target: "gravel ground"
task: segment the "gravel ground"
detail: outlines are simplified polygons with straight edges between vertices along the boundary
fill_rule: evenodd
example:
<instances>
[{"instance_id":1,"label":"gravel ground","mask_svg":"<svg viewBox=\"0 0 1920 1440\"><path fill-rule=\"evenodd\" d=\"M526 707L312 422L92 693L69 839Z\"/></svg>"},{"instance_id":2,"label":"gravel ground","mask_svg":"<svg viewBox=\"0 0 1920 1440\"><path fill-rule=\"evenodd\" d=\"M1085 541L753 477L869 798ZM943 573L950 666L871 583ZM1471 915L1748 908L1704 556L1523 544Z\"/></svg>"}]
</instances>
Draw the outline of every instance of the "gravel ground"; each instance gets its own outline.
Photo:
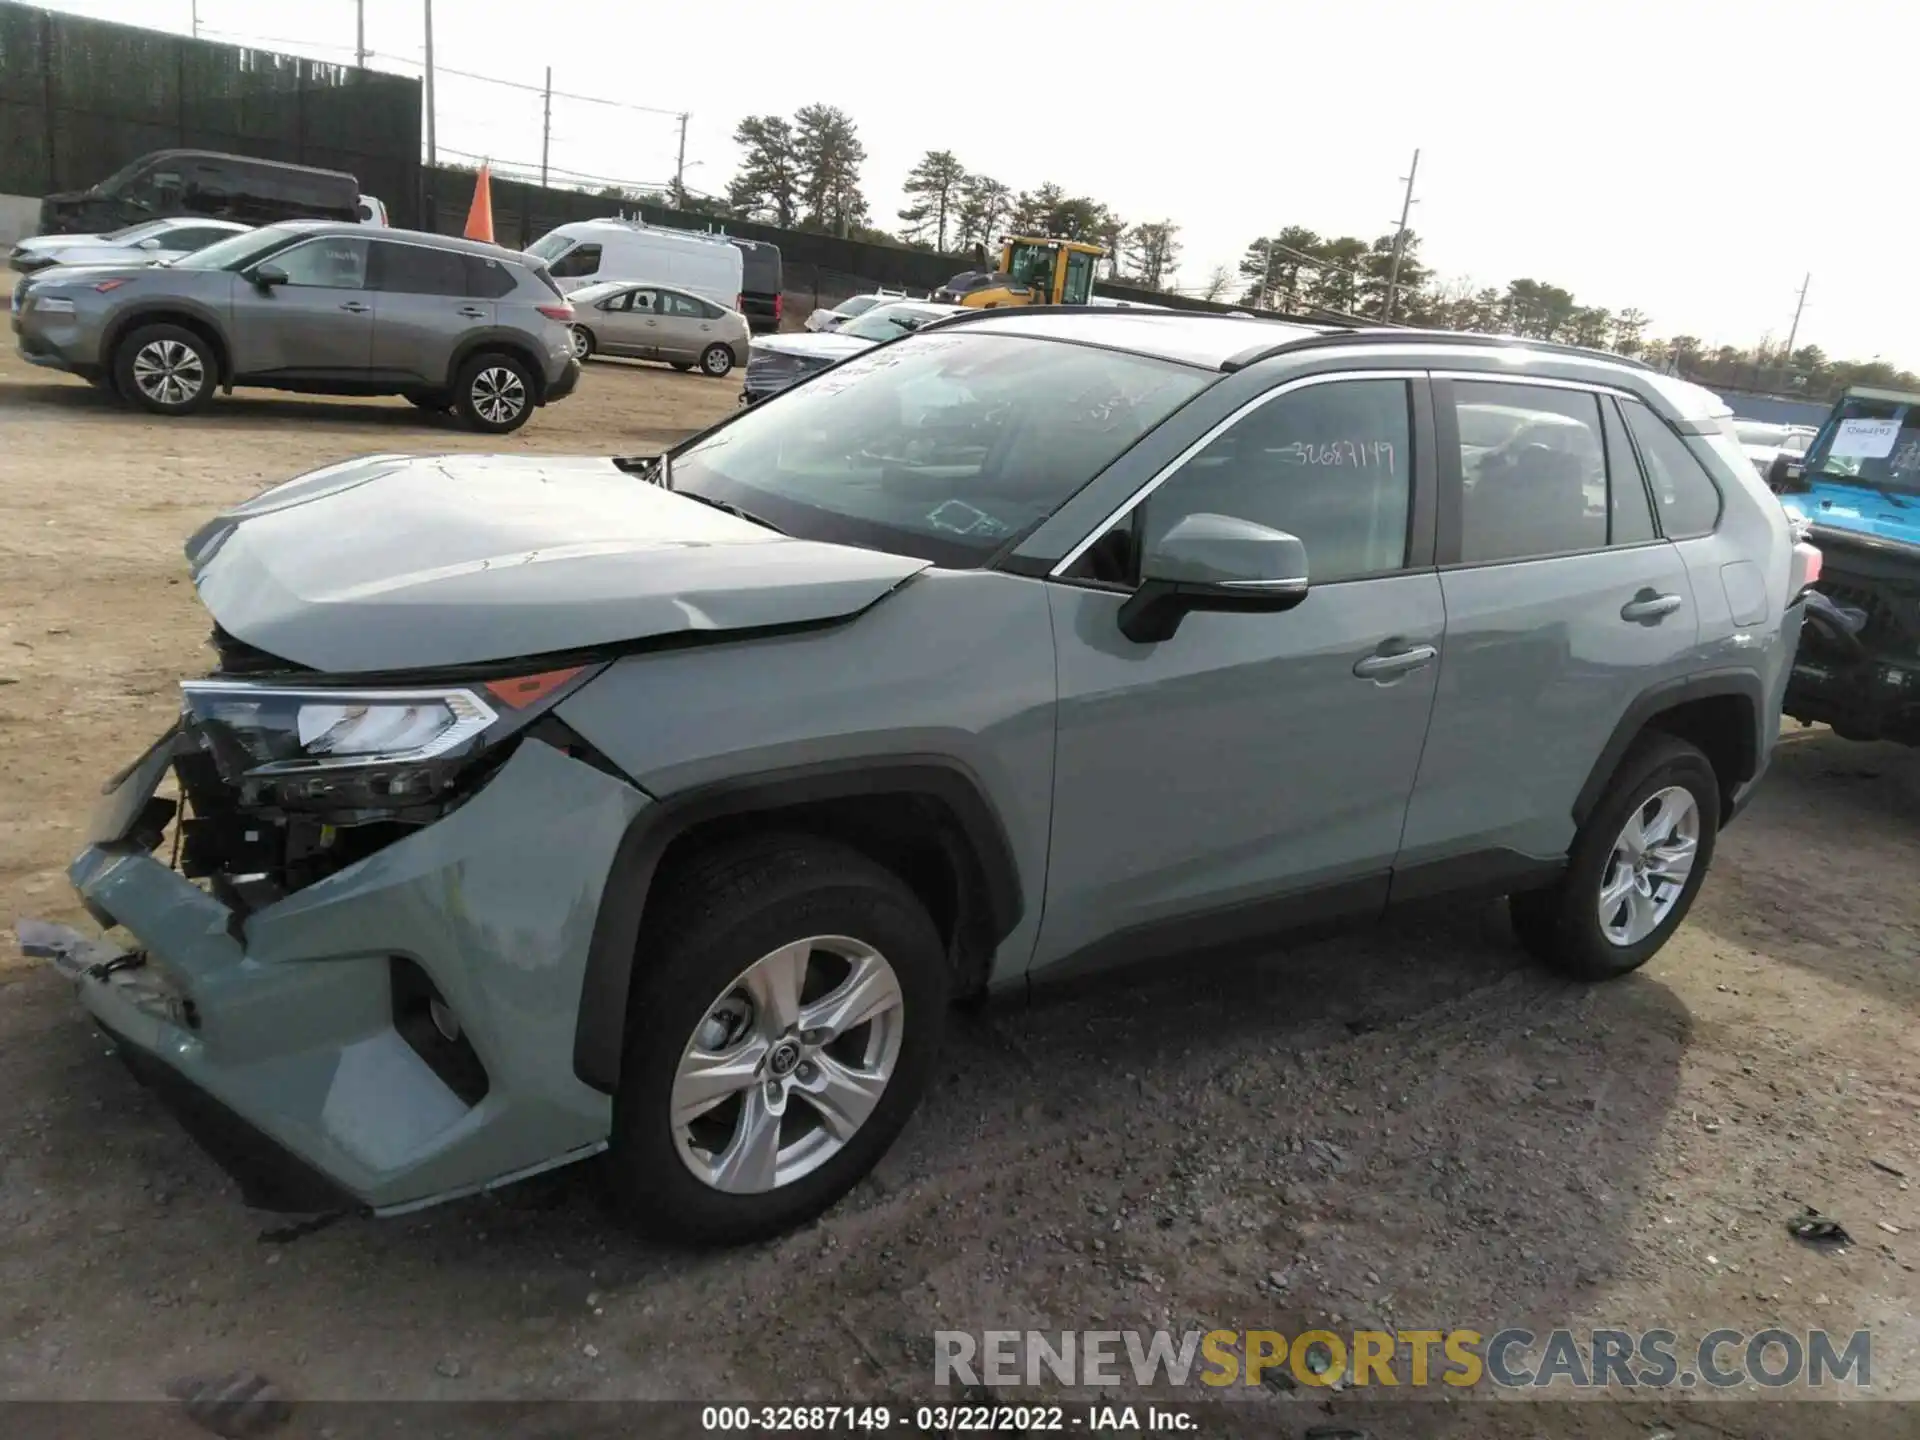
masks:
<instances>
[{"instance_id":1,"label":"gravel ground","mask_svg":"<svg viewBox=\"0 0 1920 1440\"><path fill-rule=\"evenodd\" d=\"M933 1330L993 1328L1473 1328L1870 1329L1875 1394L1919 1400L1920 1081L1914 829L1920 818L1920 755L1790 728L1760 799L1725 838L1689 924L1641 974L1592 989L1550 979L1524 963L1498 907L1417 914L1357 937L956 1020L944 1069L920 1115L874 1177L804 1233L746 1250L696 1256L648 1247L610 1222L590 1165L403 1220L347 1222L282 1242L103 1050L61 982L0 944L0 1397L156 1399L175 1377L257 1366L298 1399L929 1399ZM272 481L355 453L388 450L638 451L726 414L738 386L636 365L593 364L579 393L501 445L431 422L400 402L324 402L243 394L185 422L151 421L6 356L0 374L0 915L80 920L62 873L99 782L164 724L176 677L205 667L205 621L185 581L179 543L207 513ZM1581 1405L1555 1434L1911 1433L1902 1412L1861 1404L1792 1407L1786 1422L1678 1397L1657 1416ZM1531 1434L1513 1406L1366 1408L1366 1395L1252 1390L1234 1413L1294 1432L1327 1408L1386 1433ZM1857 1243L1826 1251L1792 1240L1782 1222L1806 1204L1843 1220Z\"/></svg>"}]
</instances>

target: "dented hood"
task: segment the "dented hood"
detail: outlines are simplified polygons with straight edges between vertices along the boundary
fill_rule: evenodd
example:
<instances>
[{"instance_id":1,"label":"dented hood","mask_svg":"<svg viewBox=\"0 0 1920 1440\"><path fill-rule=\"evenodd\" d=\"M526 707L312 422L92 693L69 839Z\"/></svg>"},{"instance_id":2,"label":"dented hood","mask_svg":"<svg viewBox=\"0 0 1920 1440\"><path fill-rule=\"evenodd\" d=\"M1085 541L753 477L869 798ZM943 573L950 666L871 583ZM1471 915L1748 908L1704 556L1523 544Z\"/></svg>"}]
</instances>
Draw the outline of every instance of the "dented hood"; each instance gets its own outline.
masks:
<instances>
[{"instance_id":1,"label":"dented hood","mask_svg":"<svg viewBox=\"0 0 1920 1440\"><path fill-rule=\"evenodd\" d=\"M187 554L202 601L223 630L252 647L303 666L335 673L399 670L500 661L687 632L737 630L829 620L856 614L927 565L915 558L788 537L632 476L601 457L377 455L318 470L276 487L210 521L188 541Z\"/></svg>"}]
</instances>

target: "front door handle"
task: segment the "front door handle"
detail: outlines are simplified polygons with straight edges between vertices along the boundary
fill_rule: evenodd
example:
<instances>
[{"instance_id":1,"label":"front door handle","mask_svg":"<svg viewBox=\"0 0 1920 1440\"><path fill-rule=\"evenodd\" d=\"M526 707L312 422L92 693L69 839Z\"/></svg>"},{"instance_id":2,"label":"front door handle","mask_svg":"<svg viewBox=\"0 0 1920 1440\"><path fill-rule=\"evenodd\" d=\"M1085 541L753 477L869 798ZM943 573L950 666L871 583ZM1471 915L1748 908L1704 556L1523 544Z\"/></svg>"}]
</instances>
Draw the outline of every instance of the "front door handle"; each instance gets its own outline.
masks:
<instances>
[{"instance_id":1,"label":"front door handle","mask_svg":"<svg viewBox=\"0 0 1920 1440\"><path fill-rule=\"evenodd\" d=\"M470 306L460 308L457 313L465 318L485 318L486 312L480 308Z\"/></svg>"},{"instance_id":2,"label":"front door handle","mask_svg":"<svg viewBox=\"0 0 1920 1440\"><path fill-rule=\"evenodd\" d=\"M1679 610L1684 604L1682 597L1674 594L1659 594L1646 589L1622 607L1620 614L1622 619L1630 622L1651 623Z\"/></svg>"},{"instance_id":3,"label":"front door handle","mask_svg":"<svg viewBox=\"0 0 1920 1440\"><path fill-rule=\"evenodd\" d=\"M1389 653L1374 653L1360 659L1353 667L1353 674L1360 678L1374 680L1388 680L1430 664L1438 656L1436 647L1424 644Z\"/></svg>"},{"instance_id":4,"label":"front door handle","mask_svg":"<svg viewBox=\"0 0 1920 1440\"><path fill-rule=\"evenodd\" d=\"M370 312L371 307L363 302L349 301L342 304L339 308L347 312L358 314Z\"/></svg>"}]
</instances>

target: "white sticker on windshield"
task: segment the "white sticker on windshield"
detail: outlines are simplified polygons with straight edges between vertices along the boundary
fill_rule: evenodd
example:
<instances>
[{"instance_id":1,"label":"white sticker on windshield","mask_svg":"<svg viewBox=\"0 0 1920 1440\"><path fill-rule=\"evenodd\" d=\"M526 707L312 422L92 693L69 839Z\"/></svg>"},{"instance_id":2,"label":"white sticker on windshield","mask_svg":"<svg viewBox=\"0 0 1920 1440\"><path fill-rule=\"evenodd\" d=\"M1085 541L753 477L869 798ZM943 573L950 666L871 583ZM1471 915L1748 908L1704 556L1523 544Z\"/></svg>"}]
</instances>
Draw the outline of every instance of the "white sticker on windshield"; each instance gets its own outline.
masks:
<instances>
[{"instance_id":1,"label":"white sticker on windshield","mask_svg":"<svg viewBox=\"0 0 1920 1440\"><path fill-rule=\"evenodd\" d=\"M1843 458L1882 459L1890 455L1897 441L1901 427L1898 419L1872 419L1850 418L1842 421L1830 449L1831 456Z\"/></svg>"}]
</instances>

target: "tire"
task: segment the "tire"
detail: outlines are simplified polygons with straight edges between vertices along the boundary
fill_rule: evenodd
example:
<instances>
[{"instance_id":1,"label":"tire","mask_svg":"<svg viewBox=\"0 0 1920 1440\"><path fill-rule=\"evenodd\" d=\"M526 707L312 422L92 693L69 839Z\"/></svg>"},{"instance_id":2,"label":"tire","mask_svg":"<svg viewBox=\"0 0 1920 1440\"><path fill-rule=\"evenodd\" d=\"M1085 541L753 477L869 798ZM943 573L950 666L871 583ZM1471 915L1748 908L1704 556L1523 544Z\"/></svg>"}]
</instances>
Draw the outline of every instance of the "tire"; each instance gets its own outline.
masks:
<instances>
[{"instance_id":1,"label":"tire","mask_svg":"<svg viewBox=\"0 0 1920 1440\"><path fill-rule=\"evenodd\" d=\"M503 434L516 430L526 422L535 407L534 381L526 364L515 356L502 352L484 352L469 359L461 368L454 392L453 407L467 427L484 433Z\"/></svg>"},{"instance_id":2,"label":"tire","mask_svg":"<svg viewBox=\"0 0 1920 1440\"><path fill-rule=\"evenodd\" d=\"M682 373L690 373L695 367L691 362L678 361L669 362L672 369Z\"/></svg>"},{"instance_id":3,"label":"tire","mask_svg":"<svg viewBox=\"0 0 1920 1440\"><path fill-rule=\"evenodd\" d=\"M155 324L137 328L121 340L113 357L113 388L124 399L152 413L171 416L195 413L211 403L220 379L219 366L211 346L199 334L174 324Z\"/></svg>"},{"instance_id":4,"label":"tire","mask_svg":"<svg viewBox=\"0 0 1920 1440\"><path fill-rule=\"evenodd\" d=\"M774 836L718 848L676 874L644 926L644 970L636 972L606 1171L623 1216L653 1236L698 1244L739 1244L787 1231L830 1207L873 1167L910 1117L931 1076L946 1016L948 973L942 940L921 903L896 876L854 850L808 836ZM807 976L796 1015L825 1021L823 1001L846 993L846 982L860 965L874 996L893 995L892 1004L829 1040L799 1040L798 1020L780 1023L766 977L794 969L783 961L811 938L797 971ZM724 1097L683 1124L674 1113L674 1096L688 1094L683 1071L701 1037L715 1054L759 1055L749 1081L707 1091ZM835 1135L808 1096L832 1074L882 1079L866 1116ZM779 1086L787 1116L768 1147L743 1143L765 1111L769 1079Z\"/></svg>"},{"instance_id":5,"label":"tire","mask_svg":"<svg viewBox=\"0 0 1920 1440\"><path fill-rule=\"evenodd\" d=\"M734 358L730 347L720 344L714 344L706 348L701 357L700 366L703 373L712 378L724 378L734 369Z\"/></svg>"},{"instance_id":6,"label":"tire","mask_svg":"<svg viewBox=\"0 0 1920 1440\"><path fill-rule=\"evenodd\" d=\"M596 347L596 338L586 326L575 325L570 328L570 341L574 357L583 364L594 355Z\"/></svg>"},{"instance_id":7,"label":"tire","mask_svg":"<svg viewBox=\"0 0 1920 1440\"><path fill-rule=\"evenodd\" d=\"M1638 969L1664 945L1688 912L1711 864L1720 816L1720 788L1712 765L1697 747L1675 737L1650 732L1627 752L1605 793L1577 834L1563 878L1550 888L1508 897L1515 934L1533 956L1568 976L1585 980L1608 980ZM1677 820L1669 834L1693 833L1691 858L1675 892L1661 882L1659 865L1647 873L1646 907L1632 902L1639 882L1629 884L1608 925L1602 925L1602 888L1634 879L1625 845L1628 822L1636 816L1652 827L1656 842L1645 853L1668 858L1667 874L1673 876L1675 845L1656 839L1670 818ZM1690 818L1680 796L1692 802Z\"/></svg>"}]
</instances>

